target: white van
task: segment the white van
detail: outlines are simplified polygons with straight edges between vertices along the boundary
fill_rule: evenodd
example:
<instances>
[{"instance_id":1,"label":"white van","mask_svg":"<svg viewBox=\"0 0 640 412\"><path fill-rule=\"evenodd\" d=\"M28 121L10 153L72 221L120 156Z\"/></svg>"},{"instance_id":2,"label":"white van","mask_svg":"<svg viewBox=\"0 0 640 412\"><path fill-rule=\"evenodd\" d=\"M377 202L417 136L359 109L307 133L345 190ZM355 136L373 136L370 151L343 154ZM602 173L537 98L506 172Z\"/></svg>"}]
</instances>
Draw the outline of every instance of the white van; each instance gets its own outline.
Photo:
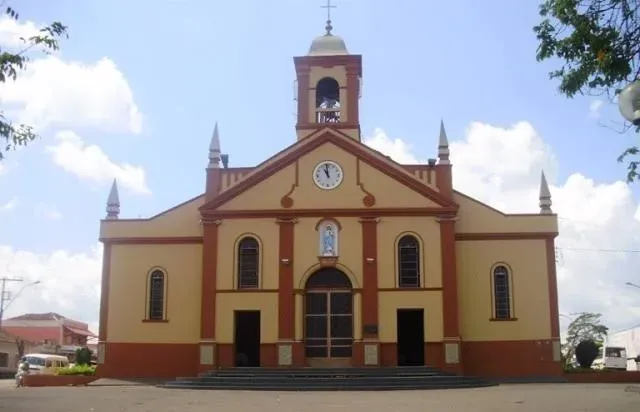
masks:
<instances>
[{"instance_id":1,"label":"white van","mask_svg":"<svg viewBox=\"0 0 640 412\"><path fill-rule=\"evenodd\" d=\"M69 361L67 357L58 355L44 354L29 354L25 355L21 358L20 363L28 362L30 373L48 373L48 370L54 368L69 367Z\"/></svg>"},{"instance_id":2,"label":"white van","mask_svg":"<svg viewBox=\"0 0 640 412\"><path fill-rule=\"evenodd\" d=\"M606 369L627 370L627 355L626 348L617 346L603 346L600 350L599 355L593 363L591 368L598 369Z\"/></svg>"}]
</instances>

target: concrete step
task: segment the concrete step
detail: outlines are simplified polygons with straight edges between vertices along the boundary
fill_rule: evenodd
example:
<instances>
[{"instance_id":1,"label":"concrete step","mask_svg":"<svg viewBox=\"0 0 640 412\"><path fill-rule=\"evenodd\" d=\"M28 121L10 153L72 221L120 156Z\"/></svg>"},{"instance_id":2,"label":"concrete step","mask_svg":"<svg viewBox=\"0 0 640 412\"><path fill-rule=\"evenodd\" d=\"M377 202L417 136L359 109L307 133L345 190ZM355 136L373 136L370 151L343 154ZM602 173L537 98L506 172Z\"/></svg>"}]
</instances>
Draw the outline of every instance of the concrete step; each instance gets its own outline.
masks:
<instances>
[{"instance_id":1,"label":"concrete step","mask_svg":"<svg viewBox=\"0 0 640 412\"><path fill-rule=\"evenodd\" d=\"M390 390L413 389L443 389L493 386L493 383L483 379L465 376L460 376L429 367L398 367L396 368L351 368L329 369L307 368L233 368L210 371L197 377L182 377L160 386L167 388L196 389L259 390L303 391L308 390Z\"/></svg>"}]
</instances>

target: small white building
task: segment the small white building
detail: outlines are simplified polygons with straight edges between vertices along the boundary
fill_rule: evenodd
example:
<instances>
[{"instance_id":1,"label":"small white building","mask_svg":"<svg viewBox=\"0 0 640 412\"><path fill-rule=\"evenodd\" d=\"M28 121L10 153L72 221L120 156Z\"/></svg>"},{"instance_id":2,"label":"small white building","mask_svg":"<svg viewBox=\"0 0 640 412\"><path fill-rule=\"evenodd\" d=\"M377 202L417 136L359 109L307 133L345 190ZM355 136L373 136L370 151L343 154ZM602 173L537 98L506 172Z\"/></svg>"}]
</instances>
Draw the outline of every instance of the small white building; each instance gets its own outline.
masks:
<instances>
[{"instance_id":1,"label":"small white building","mask_svg":"<svg viewBox=\"0 0 640 412\"><path fill-rule=\"evenodd\" d=\"M0 329L0 377L6 377L11 376L16 373L19 357L18 342L20 339ZM34 346L30 342L22 342L24 352L26 353L32 350Z\"/></svg>"},{"instance_id":2,"label":"small white building","mask_svg":"<svg viewBox=\"0 0 640 412\"><path fill-rule=\"evenodd\" d=\"M608 345L613 346L625 347L627 351L627 358L634 358L640 354L640 326L635 327L609 335L607 342ZM627 365L627 370L640 370L634 360L628 360Z\"/></svg>"}]
</instances>

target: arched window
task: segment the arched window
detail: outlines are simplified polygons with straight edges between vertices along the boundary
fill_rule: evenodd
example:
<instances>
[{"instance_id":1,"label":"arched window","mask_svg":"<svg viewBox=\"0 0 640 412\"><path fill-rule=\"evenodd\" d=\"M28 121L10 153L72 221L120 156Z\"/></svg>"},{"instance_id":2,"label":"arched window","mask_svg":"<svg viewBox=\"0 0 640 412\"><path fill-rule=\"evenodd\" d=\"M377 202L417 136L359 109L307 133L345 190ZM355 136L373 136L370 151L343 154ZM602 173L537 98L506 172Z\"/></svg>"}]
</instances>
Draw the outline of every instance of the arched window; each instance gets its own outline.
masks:
<instances>
[{"instance_id":1,"label":"arched window","mask_svg":"<svg viewBox=\"0 0 640 412\"><path fill-rule=\"evenodd\" d=\"M338 82L334 79L329 77L324 77L316 84L316 118L318 123L335 123L340 121L340 87Z\"/></svg>"},{"instance_id":2,"label":"arched window","mask_svg":"<svg viewBox=\"0 0 640 412\"><path fill-rule=\"evenodd\" d=\"M420 287L420 245L418 239L412 235L404 235L398 242L397 248L398 270L398 283L399 287Z\"/></svg>"},{"instance_id":3,"label":"arched window","mask_svg":"<svg viewBox=\"0 0 640 412\"><path fill-rule=\"evenodd\" d=\"M259 266L260 258L259 243L257 239L253 237L249 236L242 238L238 244L238 253L237 286L239 289L254 288L258 288L259 284Z\"/></svg>"},{"instance_id":4,"label":"arched window","mask_svg":"<svg viewBox=\"0 0 640 412\"><path fill-rule=\"evenodd\" d=\"M492 274L493 278L492 280L493 284L494 316L495 319L509 319L512 317L511 308L511 295L510 288L511 290L509 271L506 266L500 265L494 268Z\"/></svg>"},{"instance_id":5,"label":"arched window","mask_svg":"<svg viewBox=\"0 0 640 412\"><path fill-rule=\"evenodd\" d=\"M165 320L165 274L162 270L156 269L149 275L148 296L149 301L148 304L148 320Z\"/></svg>"}]
</instances>

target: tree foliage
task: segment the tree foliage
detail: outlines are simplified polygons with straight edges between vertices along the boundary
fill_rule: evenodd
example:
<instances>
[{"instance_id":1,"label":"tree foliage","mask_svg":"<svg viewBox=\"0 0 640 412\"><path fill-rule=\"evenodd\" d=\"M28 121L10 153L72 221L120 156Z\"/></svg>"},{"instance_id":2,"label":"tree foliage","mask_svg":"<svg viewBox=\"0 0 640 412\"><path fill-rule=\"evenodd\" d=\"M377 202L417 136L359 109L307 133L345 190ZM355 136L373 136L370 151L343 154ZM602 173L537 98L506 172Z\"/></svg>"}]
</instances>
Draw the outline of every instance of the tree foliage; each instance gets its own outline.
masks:
<instances>
[{"instance_id":1,"label":"tree foliage","mask_svg":"<svg viewBox=\"0 0 640 412\"><path fill-rule=\"evenodd\" d=\"M68 37L66 26L59 22L54 22L49 25L40 29L37 33L27 38L20 38L24 45L22 49L15 52L0 48L0 83L16 80L20 72L25 70L30 59L28 53L35 50L47 54L59 50L59 39ZM4 153L17 147L26 145L37 137L31 125L15 124L9 120L0 107L0 144L0 159L4 158ZM14 9L8 6L4 12L10 19L19 20L19 13Z\"/></svg>"},{"instance_id":2,"label":"tree foliage","mask_svg":"<svg viewBox=\"0 0 640 412\"><path fill-rule=\"evenodd\" d=\"M566 344L567 359L571 360L576 353L576 349L580 342L585 341L592 341L596 343L596 345L604 341L608 333L608 327L601 323L602 314L583 312L577 315L570 324L567 331Z\"/></svg>"},{"instance_id":3,"label":"tree foliage","mask_svg":"<svg viewBox=\"0 0 640 412\"><path fill-rule=\"evenodd\" d=\"M90 365L92 356L92 352L89 348L85 347L82 347L77 349L75 354L76 356L76 364L79 365Z\"/></svg>"},{"instance_id":4,"label":"tree foliage","mask_svg":"<svg viewBox=\"0 0 640 412\"><path fill-rule=\"evenodd\" d=\"M640 78L640 0L544 0L539 8L539 14L542 18L541 23L534 27L539 43L537 54L538 62L556 57L562 61L560 68L549 72L550 78L560 80L559 90L569 98L579 94L590 94L607 95L612 101L618 91L628 84ZM632 157L628 164L627 180L630 182L640 178L640 162ZM640 152L638 145L634 145L626 149L617 159L622 162L629 156L637 156Z\"/></svg>"},{"instance_id":5,"label":"tree foliage","mask_svg":"<svg viewBox=\"0 0 640 412\"><path fill-rule=\"evenodd\" d=\"M576 359L581 368L591 368L594 361L597 357L599 353L599 346L592 340L583 340L576 346L575 351Z\"/></svg>"}]
</instances>

